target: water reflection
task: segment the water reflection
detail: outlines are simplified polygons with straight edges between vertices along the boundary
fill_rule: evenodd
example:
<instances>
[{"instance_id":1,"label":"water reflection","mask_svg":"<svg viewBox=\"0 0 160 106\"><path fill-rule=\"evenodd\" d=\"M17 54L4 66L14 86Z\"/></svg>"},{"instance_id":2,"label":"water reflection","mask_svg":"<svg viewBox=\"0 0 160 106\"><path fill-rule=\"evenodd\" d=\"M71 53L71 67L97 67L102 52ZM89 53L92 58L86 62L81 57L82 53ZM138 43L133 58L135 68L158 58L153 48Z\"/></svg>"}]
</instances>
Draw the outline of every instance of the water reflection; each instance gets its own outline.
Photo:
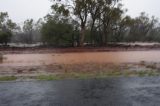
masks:
<instances>
[{"instance_id":1,"label":"water reflection","mask_svg":"<svg viewBox=\"0 0 160 106\"><path fill-rule=\"evenodd\" d=\"M64 82L59 81L58 84L53 84L49 91L50 91L54 90L54 101L52 101L53 104L57 104L67 106L125 106L120 104L126 104L126 106L132 105L127 101L126 92L124 88L123 89L124 84L122 80L116 79L117 80L112 79L102 80L93 79L91 80L85 80L73 81L75 80L67 81L62 81ZM45 96L47 96L51 94L53 95L52 93L46 93Z\"/></svg>"},{"instance_id":2,"label":"water reflection","mask_svg":"<svg viewBox=\"0 0 160 106\"><path fill-rule=\"evenodd\" d=\"M110 88L113 89L113 85L110 84L113 84L109 82L105 84L101 81L93 80L90 81L82 83L82 96L86 99L100 99L104 97L104 93L102 92L104 92L106 88Z\"/></svg>"},{"instance_id":3,"label":"water reflection","mask_svg":"<svg viewBox=\"0 0 160 106\"><path fill-rule=\"evenodd\" d=\"M108 80L98 80L94 79L96 80L85 81L82 85L83 85L81 89L82 89L82 96L84 101L85 101L84 103L88 104L88 102L91 103L90 106L94 105L97 106L109 106L118 104L123 101L126 104L128 104L127 101L124 100L127 99L123 93L125 92L123 88L123 83L119 80L115 81L114 79ZM116 99L116 104L115 102Z\"/></svg>"},{"instance_id":4,"label":"water reflection","mask_svg":"<svg viewBox=\"0 0 160 106\"><path fill-rule=\"evenodd\" d=\"M158 77L152 77L148 78L146 77L142 78L134 77L132 78L112 78L97 80L98 79L82 80L73 80L51 81L41 81L25 82L1 83L0 86L0 104L4 106L159 106L160 102L159 96L160 88L159 81L160 83L160 78Z\"/></svg>"}]
</instances>

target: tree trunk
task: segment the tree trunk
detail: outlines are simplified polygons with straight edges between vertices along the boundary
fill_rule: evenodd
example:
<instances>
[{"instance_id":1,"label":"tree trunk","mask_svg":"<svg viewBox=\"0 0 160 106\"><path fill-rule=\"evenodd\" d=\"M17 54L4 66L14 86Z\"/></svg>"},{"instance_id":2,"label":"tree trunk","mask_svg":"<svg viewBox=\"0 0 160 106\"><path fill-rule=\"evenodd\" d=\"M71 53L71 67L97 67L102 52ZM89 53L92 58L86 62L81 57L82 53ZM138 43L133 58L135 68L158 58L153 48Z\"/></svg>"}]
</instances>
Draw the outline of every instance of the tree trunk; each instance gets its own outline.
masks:
<instances>
[{"instance_id":1,"label":"tree trunk","mask_svg":"<svg viewBox=\"0 0 160 106\"><path fill-rule=\"evenodd\" d=\"M102 44L100 45L105 46L106 46L106 35L105 31L103 31L102 38Z\"/></svg>"},{"instance_id":2,"label":"tree trunk","mask_svg":"<svg viewBox=\"0 0 160 106\"><path fill-rule=\"evenodd\" d=\"M93 33L94 30L95 20L93 20L93 22L91 26L90 36L91 38L91 44L94 44L95 39L94 41L94 34L93 36L94 32Z\"/></svg>"},{"instance_id":3,"label":"tree trunk","mask_svg":"<svg viewBox=\"0 0 160 106\"><path fill-rule=\"evenodd\" d=\"M105 46L106 46L107 33L106 28L107 28L105 24L104 24L103 28L102 39L102 44L100 45Z\"/></svg>"},{"instance_id":4,"label":"tree trunk","mask_svg":"<svg viewBox=\"0 0 160 106\"><path fill-rule=\"evenodd\" d=\"M82 47L84 46L84 42L85 34L85 29L84 25L81 29L80 35L80 39L79 46Z\"/></svg>"}]
</instances>

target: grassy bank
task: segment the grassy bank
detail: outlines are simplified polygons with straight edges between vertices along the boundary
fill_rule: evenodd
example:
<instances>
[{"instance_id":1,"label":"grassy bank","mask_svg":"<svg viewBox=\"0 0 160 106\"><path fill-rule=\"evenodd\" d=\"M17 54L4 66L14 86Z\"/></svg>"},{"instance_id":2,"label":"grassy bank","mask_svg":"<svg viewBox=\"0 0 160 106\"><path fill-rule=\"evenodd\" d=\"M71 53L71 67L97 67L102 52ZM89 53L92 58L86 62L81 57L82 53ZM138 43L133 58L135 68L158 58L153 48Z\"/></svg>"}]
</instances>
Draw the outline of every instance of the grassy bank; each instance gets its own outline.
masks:
<instances>
[{"instance_id":1,"label":"grassy bank","mask_svg":"<svg viewBox=\"0 0 160 106\"><path fill-rule=\"evenodd\" d=\"M38 80L55 80L70 79L86 79L95 78L97 79L101 78L116 77L131 77L136 76L141 77L145 77L149 76L147 77L154 76L160 76L160 73L159 72L151 71L145 71L133 72L129 71L131 72L127 71L129 72L115 71L108 71L110 72L100 73L67 73L52 75L44 75L36 76L35 79Z\"/></svg>"},{"instance_id":2,"label":"grassy bank","mask_svg":"<svg viewBox=\"0 0 160 106\"><path fill-rule=\"evenodd\" d=\"M17 77L13 76L3 76L5 77L0 77L0 81L13 81L19 79Z\"/></svg>"},{"instance_id":3,"label":"grassy bank","mask_svg":"<svg viewBox=\"0 0 160 106\"><path fill-rule=\"evenodd\" d=\"M15 76L10 76L0 77L0 81L15 81L19 79L29 79L42 81L57 80L74 79L93 79L91 78L98 79L112 77L133 77L135 76L142 77L159 76L160 76L160 72L156 71L152 71L152 70L150 71L115 71L99 72L95 72L91 73L87 72L88 73L82 72L81 73L75 72L71 72L55 74L45 75L40 75L29 77L31 76L26 77L28 76L23 77L22 75L21 77Z\"/></svg>"}]
</instances>

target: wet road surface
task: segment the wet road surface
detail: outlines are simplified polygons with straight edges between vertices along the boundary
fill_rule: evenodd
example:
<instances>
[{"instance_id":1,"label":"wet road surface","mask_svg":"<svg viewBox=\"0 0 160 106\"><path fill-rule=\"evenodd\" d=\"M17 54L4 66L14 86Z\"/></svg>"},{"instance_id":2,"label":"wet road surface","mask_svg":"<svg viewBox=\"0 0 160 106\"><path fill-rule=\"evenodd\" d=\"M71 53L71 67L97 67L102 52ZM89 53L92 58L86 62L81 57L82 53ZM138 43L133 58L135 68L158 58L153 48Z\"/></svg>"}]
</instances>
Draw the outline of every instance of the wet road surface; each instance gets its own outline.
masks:
<instances>
[{"instance_id":1,"label":"wet road surface","mask_svg":"<svg viewBox=\"0 0 160 106\"><path fill-rule=\"evenodd\" d=\"M0 83L0 106L159 106L160 104L160 77L156 77L142 78L135 77L133 78L111 78L98 80L94 79L90 80L76 80L54 81L43 81L23 82L4 82Z\"/></svg>"}]
</instances>

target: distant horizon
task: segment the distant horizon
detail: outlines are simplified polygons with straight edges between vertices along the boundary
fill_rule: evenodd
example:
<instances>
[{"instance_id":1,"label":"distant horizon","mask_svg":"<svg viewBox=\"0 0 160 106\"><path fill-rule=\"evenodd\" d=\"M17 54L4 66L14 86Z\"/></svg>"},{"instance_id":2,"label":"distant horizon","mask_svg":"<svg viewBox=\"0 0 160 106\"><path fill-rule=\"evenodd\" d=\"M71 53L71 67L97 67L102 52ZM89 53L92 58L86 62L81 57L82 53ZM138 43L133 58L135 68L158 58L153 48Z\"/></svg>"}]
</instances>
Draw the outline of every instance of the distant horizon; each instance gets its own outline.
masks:
<instances>
[{"instance_id":1,"label":"distant horizon","mask_svg":"<svg viewBox=\"0 0 160 106\"><path fill-rule=\"evenodd\" d=\"M11 0L13 1L7 0L1 0L0 3L0 12L8 12L10 18L15 22L19 24L21 24L27 19L33 18L36 22L39 18L43 18L46 15L51 11L50 7L52 4L53 3L48 0L40 0L42 1L36 0ZM160 12L159 14L160 8L157 7L160 5L160 1L156 0L133 0L122 0L123 7L124 9L128 9L128 13L127 11L126 15L129 15L134 18L135 17L139 16L141 12L146 12L150 17L152 16L156 16L154 17L160 18Z\"/></svg>"}]
</instances>

